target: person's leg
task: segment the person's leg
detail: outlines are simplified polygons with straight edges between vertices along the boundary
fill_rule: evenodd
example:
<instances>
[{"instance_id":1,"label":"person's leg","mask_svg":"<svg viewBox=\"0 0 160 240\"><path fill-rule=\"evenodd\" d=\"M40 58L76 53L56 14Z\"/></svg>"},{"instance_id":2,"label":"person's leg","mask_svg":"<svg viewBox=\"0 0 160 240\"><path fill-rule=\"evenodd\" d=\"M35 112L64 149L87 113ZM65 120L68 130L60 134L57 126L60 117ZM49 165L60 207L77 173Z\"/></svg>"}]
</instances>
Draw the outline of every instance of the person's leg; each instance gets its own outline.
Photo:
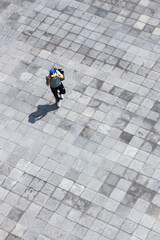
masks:
<instances>
[{"instance_id":1,"label":"person's leg","mask_svg":"<svg viewBox=\"0 0 160 240\"><path fill-rule=\"evenodd\" d=\"M60 95L67 93L66 92L66 91L63 84L61 82L61 84L58 88L58 89L60 93Z\"/></svg>"},{"instance_id":2,"label":"person's leg","mask_svg":"<svg viewBox=\"0 0 160 240\"><path fill-rule=\"evenodd\" d=\"M58 92L58 88L51 88L51 90L57 102L58 100L59 102Z\"/></svg>"}]
</instances>

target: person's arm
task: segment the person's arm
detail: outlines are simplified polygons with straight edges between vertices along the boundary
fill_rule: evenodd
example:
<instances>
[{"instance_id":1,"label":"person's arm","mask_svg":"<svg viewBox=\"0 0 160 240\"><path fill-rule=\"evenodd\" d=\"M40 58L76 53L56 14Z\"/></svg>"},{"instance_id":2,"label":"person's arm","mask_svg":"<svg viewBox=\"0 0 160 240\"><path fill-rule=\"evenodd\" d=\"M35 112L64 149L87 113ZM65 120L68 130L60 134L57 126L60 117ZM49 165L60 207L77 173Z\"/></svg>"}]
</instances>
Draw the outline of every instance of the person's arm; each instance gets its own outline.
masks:
<instances>
[{"instance_id":1,"label":"person's arm","mask_svg":"<svg viewBox=\"0 0 160 240\"><path fill-rule=\"evenodd\" d=\"M63 79L63 75L57 70L56 71L57 77L61 79Z\"/></svg>"},{"instance_id":2,"label":"person's arm","mask_svg":"<svg viewBox=\"0 0 160 240\"><path fill-rule=\"evenodd\" d=\"M46 79L46 85L49 86L50 84L50 80L51 78L49 74L47 74Z\"/></svg>"}]
</instances>

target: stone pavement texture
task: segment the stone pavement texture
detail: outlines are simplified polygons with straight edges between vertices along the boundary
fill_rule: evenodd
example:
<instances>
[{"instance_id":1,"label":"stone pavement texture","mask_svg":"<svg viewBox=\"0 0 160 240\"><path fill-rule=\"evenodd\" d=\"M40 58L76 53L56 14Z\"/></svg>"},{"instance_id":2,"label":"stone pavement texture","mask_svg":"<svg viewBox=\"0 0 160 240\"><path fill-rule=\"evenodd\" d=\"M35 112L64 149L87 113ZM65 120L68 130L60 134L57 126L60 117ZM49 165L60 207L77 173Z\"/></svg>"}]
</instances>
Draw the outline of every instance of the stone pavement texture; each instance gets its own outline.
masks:
<instances>
[{"instance_id":1,"label":"stone pavement texture","mask_svg":"<svg viewBox=\"0 0 160 240\"><path fill-rule=\"evenodd\" d=\"M151 240L160 240L160 95L160 0L20 0L0 0L0 178L0 240ZM53 65L64 67L66 78L64 82L67 92L61 108L57 110L52 94L45 84L45 75Z\"/></svg>"}]
</instances>

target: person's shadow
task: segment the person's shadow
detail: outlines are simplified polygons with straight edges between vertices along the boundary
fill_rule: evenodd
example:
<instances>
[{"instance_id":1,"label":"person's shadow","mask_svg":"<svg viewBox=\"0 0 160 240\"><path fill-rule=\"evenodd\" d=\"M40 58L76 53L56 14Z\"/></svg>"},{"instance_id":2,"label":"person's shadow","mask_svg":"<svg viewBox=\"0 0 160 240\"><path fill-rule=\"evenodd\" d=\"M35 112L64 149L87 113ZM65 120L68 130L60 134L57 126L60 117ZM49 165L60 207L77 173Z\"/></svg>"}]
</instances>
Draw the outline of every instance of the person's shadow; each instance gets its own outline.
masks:
<instances>
[{"instance_id":1,"label":"person's shadow","mask_svg":"<svg viewBox=\"0 0 160 240\"><path fill-rule=\"evenodd\" d=\"M56 104L49 105L47 104L45 105L38 105L37 107L37 111L36 111L32 113L28 116L28 120L30 123L34 123L39 120L43 118L43 117L47 115L48 112L56 110L57 108Z\"/></svg>"}]
</instances>

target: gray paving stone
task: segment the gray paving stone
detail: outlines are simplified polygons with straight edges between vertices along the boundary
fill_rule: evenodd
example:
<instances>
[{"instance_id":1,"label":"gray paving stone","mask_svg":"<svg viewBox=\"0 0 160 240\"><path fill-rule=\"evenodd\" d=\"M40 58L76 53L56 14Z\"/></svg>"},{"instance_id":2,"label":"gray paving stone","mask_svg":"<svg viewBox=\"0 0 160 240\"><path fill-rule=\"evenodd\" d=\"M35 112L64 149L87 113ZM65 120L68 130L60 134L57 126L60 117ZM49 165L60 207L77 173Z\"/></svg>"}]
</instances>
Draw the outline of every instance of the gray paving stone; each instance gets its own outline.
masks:
<instances>
[{"instance_id":1,"label":"gray paving stone","mask_svg":"<svg viewBox=\"0 0 160 240\"><path fill-rule=\"evenodd\" d=\"M77 224L75 228L73 229L72 234L76 236L81 238L84 237L87 231L87 228L84 227L78 224Z\"/></svg>"},{"instance_id":2,"label":"gray paving stone","mask_svg":"<svg viewBox=\"0 0 160 240\"><path fill-rule=\"evenodd\" d=\"M2 229L8 232L12 231L12 230L16 224L17 223L8 218L7 218L2 222L1 227Z\"/></svg>"},{"instance_id":3,"label":"gray paving stone","mask_svg":"<svg viewBox=\"0 0 160 240\"><path fill-rule=\"evenodd\" d=\"M103 184L99 191L101 193L109 197L114 188L113 186L107 184Z\"/></svg>"},{"instance_id":4,"label":"gray paving stone","mask_svg":"<svg viewBox=\"0 0 160 240\"><path fill-rule=\"evenodd\" d=\"M11 205L14 206L17 202L19 200L19 196L18 195L11 192L7 195L6 200L6 202ZM2 196L3 196L3 195L2 194Z\"/></svg>"},{"instance_id":5,"label":"gray paving stone","mask_svg":"<svg viewBox=\"0 0 160 240\"><path fill-rule=\"evenodd\" d=\"M20 195L22 195L25 191L27 187L23 184L19 183L16 183L13 188L12 191L17 194Z\"/></svg>"},{"instance_id":6,"label":"gray paving stone","mask_svg":"<svg viewBox=\"0 0 160 240\"><path fill-rule=\"evenodd\" d=\"M46 208L52 211L55 211L59 204L59 201L56 200L52 198L49 198L45 205Z\"/></svg>"},{"instance_id":7,"label":"gray paving stone","mask_svg":"<svg viewBox=\"0 0 160 240\"><path fill-rule=\"evenodd\" d=\"M38 218L46 222L48 222L48 221L51 217L53 215L52 211L49 210L45 208L43 208L39 213L37 216Z\"/></svg>"},{"instance_id":8,"label":"gray paving stone","mask_svg":"<svg viewBox=\"0 0 160 240\"><path fill-rule=\"evenodd\" d=\"M78 240L81 239L73 235L70 235L68 239L69 240Z\"/></svg>"},{"instance_id":9,"label":"gray paving stone","mask_svg":"<svg viewBox=\"0 0 160 240\"><path fill-rule=\"evenodd\" d=\"M11 211L9 212L8 217L10 219L16 222L17 221L20 219L23 214L23 211L13 207Z\"/></svg>"},{"instance_id":10,"label":"gray paving stone","mask_svg":"<svg viewBox=\"0 0 160 240\"><path fill-rule=\"evenodd\" d=\"M60 204L56 211L57 213L61 215L66 217L69 213L71 209L71 207L62 203L63 204Z\"/></svg>"},{"instance_id":11,"label":"gray paving stone","mask_svg":"<svg viewBox=\"0 0 160 240\"><path fill-rule=\"evenodd\" d=\"M44 231L43 231L45 236L46 236L50 239L54 237L58 229L58 228L49 224L47 224L44 229Z\"/></svg>"},{"instance_id":12,"label":"gray paving stone","mask_svg":"<svg viewBox=\"0 0 160 240\"><path fill-rule=\"evenodd\" d=\"M12 240L20 240L20 238L12 234L9 234L7 238L5 239Z\"/></svg>"}]
</instances>

